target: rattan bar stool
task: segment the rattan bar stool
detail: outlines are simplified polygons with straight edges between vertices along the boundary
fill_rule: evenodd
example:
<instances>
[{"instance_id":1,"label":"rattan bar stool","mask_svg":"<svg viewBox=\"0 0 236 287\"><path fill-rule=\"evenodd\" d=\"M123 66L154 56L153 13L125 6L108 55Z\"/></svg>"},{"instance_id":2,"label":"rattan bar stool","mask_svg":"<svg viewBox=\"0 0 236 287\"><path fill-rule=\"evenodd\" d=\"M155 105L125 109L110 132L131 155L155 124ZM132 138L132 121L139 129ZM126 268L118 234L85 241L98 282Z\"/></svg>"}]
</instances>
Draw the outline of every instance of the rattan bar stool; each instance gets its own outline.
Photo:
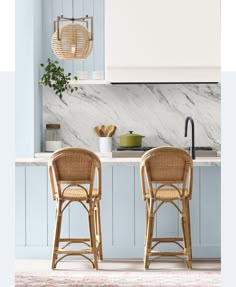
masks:
<instances>
[{"instance_id":1,"label":"rattan bar stool","mask_svg":"<svg viewBox=\"0 0 236 287\"><path fill-rule=\"evenodd\" d=\"M101 163L98 157L92 152L88 150L80 148L62 148L53 153L49 159L48 165L51 188L53 200L56 200L56 218L53 249L51 268L55 270L57 263L67 256L74 255L81 256L89 260L92 264L94 269L98 269L98 260L103 260L102 247L102 243L100 213L100 209L99 202L101 198ZM90 238L60 238L62 218L64 212L71 202L78 202L84 207L88 214L89 230ZM78 250L67 250L76 243L79 244L85 244L85 248ZM96 172L97 174L97 188L94 188L94 181ZM89 258L88 254L92 255L93 259ZM60 243L64 245L60 247Z\"/></svg>"},{"instance_id":2,"label":"rattan bar stool","mask_svg":"<svg viewBox=\"0 0 236 287\"><path fill-rule=\"evenodd\" d=\"M192 256L191 239L190 220L189 201L191 200L192 192L193 170L193 164L191 156L185 150L175 147L161 147L152 149L144 154L141 160L140 170L141 176L142 193L143 199L146 203L146 219L144 257L144 268L148 269L150 264L154 259L149 258L153 256L157 257L164 256L176 256L185 259L186 265L190 270L192 267ZM153 238L153 231L155 215L161 206L166 203L171 203L179 212L181 219L183 237L169 238ZM180 247L180 251L170 252L156 251L158 245L164 243L175 243ZM180 206L178 206L178 201L180 202Z\"/></svg>"}]
</instances>

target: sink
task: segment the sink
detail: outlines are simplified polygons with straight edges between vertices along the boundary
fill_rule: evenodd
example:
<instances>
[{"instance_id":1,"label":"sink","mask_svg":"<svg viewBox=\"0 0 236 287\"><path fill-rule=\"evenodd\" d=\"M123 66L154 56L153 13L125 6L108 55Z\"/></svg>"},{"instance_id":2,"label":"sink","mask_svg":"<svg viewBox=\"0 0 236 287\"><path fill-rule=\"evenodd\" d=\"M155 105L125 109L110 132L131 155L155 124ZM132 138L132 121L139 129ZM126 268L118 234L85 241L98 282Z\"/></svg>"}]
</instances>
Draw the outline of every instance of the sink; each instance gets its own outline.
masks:
<instances>
[{"instance_id":1,"label":"sink","mask_svg":"<svg viewBox=\"0 0 236 287\"><path fill-rule=\"evenodd\" d=\"M212 147L208 146L199 146L195 147L195 156L198 157L217 157L218 155L217 150L214 150ZM191 148L190 147L188 147L186 148L184 149L188 151L191 152Z\"/></svg>"},{"instance_id":2,"label":"sink","mask_svg":"<svg viewBox=\"0 0 236 287\"><path fill-rule=\"evenodd\" d=\"M195 151L199 150L200 151L204 151L202 150L207 151L211 151L214 149L212 147L208 146L196 146L195 149ZM188 147L184 149L189 150L192 148Z\"/></svg>"}]
</instances>

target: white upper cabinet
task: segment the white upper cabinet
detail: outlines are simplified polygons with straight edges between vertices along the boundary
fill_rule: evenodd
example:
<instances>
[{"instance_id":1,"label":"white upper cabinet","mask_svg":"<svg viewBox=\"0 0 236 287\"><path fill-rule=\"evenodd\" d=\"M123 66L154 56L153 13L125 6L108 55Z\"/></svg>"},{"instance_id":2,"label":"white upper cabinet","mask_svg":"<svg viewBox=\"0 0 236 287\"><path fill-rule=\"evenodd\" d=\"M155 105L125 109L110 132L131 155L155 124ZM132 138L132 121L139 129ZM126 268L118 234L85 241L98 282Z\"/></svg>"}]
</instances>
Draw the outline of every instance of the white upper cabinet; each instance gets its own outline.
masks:
<instances>
[{"instance_id":1,"label":"white upper cabinet","mask_svg":"<svg viewBox=\"0 0 236 287\"><path fill-rule=\"evenodd\" d=\"M120 0L114 1L110 0L106 0L105 5L105 55L106 79L111 82L220 82L220 0Z\"/></svg>"}]
</instances>

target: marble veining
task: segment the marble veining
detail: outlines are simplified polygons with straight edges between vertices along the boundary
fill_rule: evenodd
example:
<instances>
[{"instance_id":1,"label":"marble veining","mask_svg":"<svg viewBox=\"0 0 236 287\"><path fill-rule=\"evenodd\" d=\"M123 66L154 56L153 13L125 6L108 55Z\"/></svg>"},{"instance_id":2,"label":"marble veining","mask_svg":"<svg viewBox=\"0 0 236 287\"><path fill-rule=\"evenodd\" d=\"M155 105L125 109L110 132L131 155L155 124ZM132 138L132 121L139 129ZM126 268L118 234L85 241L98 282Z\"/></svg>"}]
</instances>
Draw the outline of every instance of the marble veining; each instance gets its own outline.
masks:
<instances>
[{"instance_id":1,"label":"marble veining","mask_svg":"<svg viewBox=\"0 0 236 287\"><path fill-rule=\"evenodd\" d=\"M93 130L94 126L103 124L108 125L113 124L117 126L117 131L113 138L114 149L119 143L119 136L126 133L131 130L139 134L144 135L143 146L159 146L166 145L187 146L191 145L191 131L189 126L188 138L184 138L184 124L186 116L192 116L195 122L196 146L211 146L219 150L221 146L220 131L220 111L221 97L220 84L125 84L117 85L81 85L75 95L64 94L62 102L49 88L43 88L43 129L47 123L60 123L63 146L78 146L88 148L98 152L99 148L99 140Z\"/></svg>"}]
</instances>

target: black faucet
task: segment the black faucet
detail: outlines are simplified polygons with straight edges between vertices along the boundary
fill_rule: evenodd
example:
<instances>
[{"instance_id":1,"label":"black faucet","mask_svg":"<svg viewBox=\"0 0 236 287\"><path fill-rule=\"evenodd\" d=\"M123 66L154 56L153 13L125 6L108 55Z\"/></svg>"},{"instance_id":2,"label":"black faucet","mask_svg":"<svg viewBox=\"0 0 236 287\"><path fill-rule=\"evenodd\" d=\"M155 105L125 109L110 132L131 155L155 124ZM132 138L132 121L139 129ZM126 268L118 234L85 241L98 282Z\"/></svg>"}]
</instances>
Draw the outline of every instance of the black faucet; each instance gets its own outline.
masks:
<instances>
[{"instance_id":1,"label":"black faucet","mask_svg":"<svg viewBox=\"0 0 236 287\"><path fill-rule=\"evenodd\" d=\"M193 119L191 118L193 117L188 116L185 121L185 137L187 137L187 132L188 124L189 120L191 122L192 130L192 159L195 159L195 144L194 146L195 138L194 123Z\"/></svg>"}]
</instances>

